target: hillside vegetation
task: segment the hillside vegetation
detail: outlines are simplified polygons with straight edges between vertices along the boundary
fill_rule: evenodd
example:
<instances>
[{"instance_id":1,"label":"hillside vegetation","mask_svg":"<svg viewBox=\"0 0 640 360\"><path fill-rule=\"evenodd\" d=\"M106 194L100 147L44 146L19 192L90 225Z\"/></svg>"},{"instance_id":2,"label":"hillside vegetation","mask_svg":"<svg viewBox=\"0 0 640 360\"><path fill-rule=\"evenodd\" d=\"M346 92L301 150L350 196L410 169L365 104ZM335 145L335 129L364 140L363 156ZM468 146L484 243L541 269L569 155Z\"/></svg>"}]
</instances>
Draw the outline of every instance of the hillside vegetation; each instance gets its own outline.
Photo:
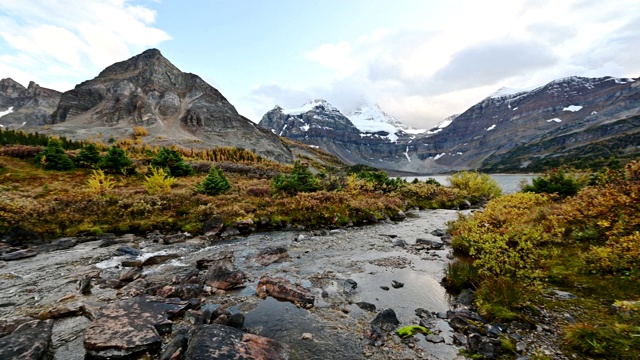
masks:
<instances>
[{"instance_id":1,"label":"hillside vegetation","mask_svg":"<svg viewBox=\"0 0 640 360\"><path fill-rule=\"evenodd\" d=\"M48 239L64 236L93 235L106 232L125 233L142 233L155 230L205 233L212 221L232 226L238 222L260 229L295 227L334 227L375 222L384 219L397 219L405 216L401 213L410 208L454 208L470 202L486 201L496 193L473 194L475 187L465 186L465 180L478 182L472 173L463 174L458 187L446 187L436 183L408 183L404 180L389 178L386 173L367 167L338 167L307 159L292 166L271 162L246 150L234 148L219 148L204 150L189 150L178 148L155 148L144 144L138 139L117 141L112 144L71 142L65 139L47 139L41 135L0 131L0 138L5 146L0 149L0 232L17 244L21 238L37 237Z\"/></svg>"},{"instance_id":2,"label":"hillside vegetation","mask_svg":"<svg viewBox=\"0 0 640 360\"><path fill-rule=\"evenodd\" d=\"M526 192L511 194L490 201L483 212L460 216L459 220L450 224L450 231L453 236L452 246L462 258L450 265L445 282L453 289L473 288L476 297L475 304L482 315L496 321L530 321L538 315L541 309L570 314L572 318L563 322L563 343L568 353L597 358L618 359L637 359L640 355L640 203L640 163L632 161L623 168L607 169L586 177L577 175L563 169L551 171L525 188ZM560 300L553 296L553 290L562 290L576 295L575 299Z\"/></svg>"}]
</instances>

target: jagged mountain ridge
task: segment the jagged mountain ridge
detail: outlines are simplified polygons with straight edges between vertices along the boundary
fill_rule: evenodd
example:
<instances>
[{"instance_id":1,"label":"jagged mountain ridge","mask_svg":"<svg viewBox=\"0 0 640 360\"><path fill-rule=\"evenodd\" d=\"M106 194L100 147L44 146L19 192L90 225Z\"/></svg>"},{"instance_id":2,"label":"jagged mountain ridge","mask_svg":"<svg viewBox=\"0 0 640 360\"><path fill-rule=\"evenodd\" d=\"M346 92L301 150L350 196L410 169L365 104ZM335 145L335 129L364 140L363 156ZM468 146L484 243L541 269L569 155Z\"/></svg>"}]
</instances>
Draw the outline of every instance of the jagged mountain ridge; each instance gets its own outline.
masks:
<instances>
[{"instance_id":1,"label":"jagged mountain ridge","mask_svg":"<svg viewBox=\"0 0 640 360\"><path fill-rule=\"evenodd\" d=\"M44 125L49 119L50 114L54 111L60 99L62 93L51 89L41 87L33 81L29 83L27 88L10 78L0 79L0 127L5 128L20 128L24 127Z\"/></svg>"},{"instance_id":2,"label":"jagged mountain ridge","mask_svg":"<svg viewBox=\"0 0 640 360\"><path fill-rule=\"evenodd\" d=\"M609 151L615 156L615 151L636 151L628 148L620 149L626 142L620 138L637 133L634 117L640 114L640 83L634 79L623 79L610 77L588 78L575 76L556 80L534 89L517 91L501 89L459 115L449 117L428 131L389 139L389 131L369 136L361 131L359 139L356 135L357 126L347 126L343 118L348 118L332 107L332 118L342 117L340 122L326 123L321 129L313 130L312 119L324 117L323 108L305 108L307 112L288 113L278 107L266 114L261 123L282 135L304 143L321 147L349 163L359 163L376 166L387 170L426 173L480 168L511 171L526 169L528 165L545 159L581 153L593 142L607 145L602 139L612 139L618 147ZM574 152L571 148L582 149Z\"/></svg>"},{"instance_id":3,"label":"jagged mountain ridge","mask_svg":"<svg viewBox=\"0 0 640 360\"><path fill-rule=\"evenodd\" d=\"M71 138L82 138L105 135L120 138L130 135L134 126L144 126L152 135L145 139L148 143L160 145L178 144L187 147L200 148L218 146L235 146L251 150L269 159L290 163L294 157L277 136L240 115L221 93L196 75L182 72L169 61L156 49L150 49L127 60L113 64L105 69L95 78L76 85L74 89L61 94L53 109L47 113L46 124L50 125L44 132L62 134Z\"/></svg>"},{"instance_id":4,"label":"jagged mountain ridge","mask_svg":"<svg viewBox=\"0 0 640 360\"><path fill-rule=\"evenodd\" d=\"M294 109L284 109L277 105L263 116L259 124L272 130L275 134L316 147L336 156L348 164L363 164L380 167L381 162L391 162L400 156L404 156L397 144L398 139L413 136L400 129L397 121L393 124L388 121L396 119L383 118L379 113L385 114L380 110L362 108L357 112L355 121L344 115L335 107L325 100L318 99L305 103L302 107ZM375 115L375 119L370 119L371 115ZM406 131L413 131L406 126ZM360 130L357 125L364 126Z\"/></svg>"}]
</instances>

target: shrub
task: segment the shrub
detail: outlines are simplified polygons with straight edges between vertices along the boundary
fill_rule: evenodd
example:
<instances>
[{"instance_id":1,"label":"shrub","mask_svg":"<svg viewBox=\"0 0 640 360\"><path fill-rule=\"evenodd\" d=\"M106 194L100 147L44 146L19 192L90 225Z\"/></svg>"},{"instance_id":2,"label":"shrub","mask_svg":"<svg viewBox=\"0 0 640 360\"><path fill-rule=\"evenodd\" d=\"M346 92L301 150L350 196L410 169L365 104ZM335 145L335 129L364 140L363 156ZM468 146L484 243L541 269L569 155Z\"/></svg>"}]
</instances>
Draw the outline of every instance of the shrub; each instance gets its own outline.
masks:
<instances>
[{"instance_id":1,"label":"shrub","mask_svg":"<svg viewBox=\"0 0 640 360\"><path fill-rule=\"evenodd\" d=\"M5 156L21 159L34 159L42 152L43 148L39 146L21 145L5 145L4 147L0 147L0 155Z\"/></svg>"},{"instance_id":2,"label":"shrub","mask_svg":"<svg viewBox=\"0 0 640 360\"><path fill-rule=\"evenodd\" d=\"M181 155L175 150L162 147L159 151L157 155L152 159L151 164L152 167L161 168L167 169L170 175L176 177L189 176L195 173L191 165L185 163Z\"/></svg>"},{"instance_id":3,"label":"shrub","mask_svg":"<svg viewBox=\"0 0 640 360\"><path fill-rule=\"evenodd\" d=\"M480 280L477 268L469 261L457 260L448 264L445 272L444 285L449 290L456 293L469 288L475 288L479 285Z\"/></svg>"},{"instance_id":4,"label":"shrub","mask_svg":"<svg viewBox=\"0 0 640 360\"><path fill-rule=\"evenodd\" d=\"M481 315L497 321L512 321L521 318L520 311L526 307L531 297L535 292L516 281L506 278L494 278L486 279L475 292L476 300L476 304Z\"/></svg>"},{"instance_id":5,"label":"shrub","mask_svg":"<svg viewBox=\"0 0 640 360\"><path fill-rule=\"evenodd\" d=\"M394 179L389 177L386 172L365 166L353 166L348 170L348 174L355 174L356 178L364 181L367 185L363 187L371 191L380 191L387 193L398 189L405 181L399 178Z\"/></svg>"},{"instance_id":6,"label":"shrub","mask_svg":"<svg viewBox=\"0 0 640 360\"><path fill-rule=\"evenodd\" d=\"M272 180L272 185L275 190L284 192L290 194L295 194L299 192L314 192L321 189L321 185L319 181L311 172L308 168L297 161L294 165L293 171L288 175L284 175L280 173Z\"/></svg>"},{"instance_id":7,"label":"shrub","mask_svg":"<svg viewBox=\"0 0 640 360\"><path fill-rule=\"evenodd\" d=\"M452 175L448 179L454 189L458 189L464 193L470 203L476 203L498 197L502 195L502 190L495 180L488 175L475 172L462 171Z\"/></svg>"},{"instance_id":8,"label":"shrub","mask_svg":"<svg viewBox=\"0 0 640 360\"><path fill-rule=\"evenodd\" d=\"M126 175L134 171L133 162L128 157L125 151L116 146L112 146L109 150L106 156L102 158L98 164L99 168L108 172L122 174Z\"/></svg>"},{"instance_id":9,"label":"shrub","mask_svg":"<svg viewBox=\"0 0 640 360\"><path fill-rule=\"evenodd\" d=\"M145 176L144 186L146 190L149 195L166 194L170 192L172 185L177 181L164 171L164 169L160 168L151 167L151 176Z\"/></svg>"},{"instance_id":10,"label":"shrub","mask_svg":"<svg viewBox=\"0 0 640 360\"><path fill-rule=\"evenodd\" d=\"M75 160L78 166L91 168L97 165L101 161L101 156L97 147L93 144L88 144L82 148Z\"/></svg>"},{"instance_id":11,"label":"shrub","mask_svg":"<svg viewBox=\"0 0 640 360\"><path fill-rule=\"evenodd\" d=\"M102 170L93 170L93 175L88 179L87 183L91 191L98 194L104 194L110 190L114 188L115 182L111 176L107 175L106 176Z\"/></svg>"},{"instance_id":12,"label":"shrub","mask_svg":"<svg viewBox=\"0 0 640 360\"><path fill-rule=\"evenodd\" d=\"M575 173L571 172L564 168L557 168L559 169L554 169L540 177L534 178L531 185L524 186L522 190L526 192L556 194L562 198L575 195L577 194L581 187L579 182Z\"/></svg>"},{"instance_id":13,"label":"shrub","mask_svg":"<svg viewBox=\"0 0 640 360\"><path fill-rule=\"evenodd\" d=\"M43 149L41 153L37 155L37 159L43 166L46 170L69 170L74 167L74 163L65 152L58 141L52 139L47 146Z\"/></svg>"},{"instance_id":14,"label":"shrub","mask_svg":"<svg viewBox=\"0 0 640 360\"><path fill-rule=\"evenodd\" d=\"M138 126L133 128L133 135L136 139L141 137L148 136L149 134L148 130L145 128L141 126Z\"/></svg>"},{"instance_id":15,"label":"shrub","mask_svg":"<svg viewBox=\"0 0 640 360\"><path fill-rule=\"evenodd\" d=\"M230 183L222 171L212 166L206 178L200 183L196 185L196 192L211 195L218 195L225 192L231 188Z\"/></svg>"}]
</instances>

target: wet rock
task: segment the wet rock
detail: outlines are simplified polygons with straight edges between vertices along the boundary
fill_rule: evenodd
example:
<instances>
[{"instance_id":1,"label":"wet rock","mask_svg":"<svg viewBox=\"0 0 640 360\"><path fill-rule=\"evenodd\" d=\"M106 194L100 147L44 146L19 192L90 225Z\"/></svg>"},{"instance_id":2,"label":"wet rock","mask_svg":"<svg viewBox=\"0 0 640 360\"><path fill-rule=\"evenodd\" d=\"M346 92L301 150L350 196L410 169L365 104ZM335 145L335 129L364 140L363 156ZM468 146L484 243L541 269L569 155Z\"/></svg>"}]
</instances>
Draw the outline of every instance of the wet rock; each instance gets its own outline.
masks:
<instances>
[{"instance_id":1,"label":"wet rock","mask_svg":"<svg viewBox=\"0 0 640 360\"><path fill-rule=\"evenodd\" d=\"M34 320L23 324L19 326L9 335L0 338L0 359L7 360L37 360L49 358L49 354L51 343L52 332L54 320Z\"/></svg>"},{"instance_id":2,"label":"wet rock","mask_svg":"<svg viewBox=\"0 0 640 360\"><path fill-rule=\"evenodd\" d=\"M77 245L77 241L75 238L69 237L67 238L62 238L54 241L45 248L49 251L56 251L69 249Z\"/></svg>"},{"instance_id":3,"label":"wet rock","mask_svg":"<svg viewBox=\"0 0 640 360\"><path fill-rule=\"evenodd\" d=\"M128 259L122 261L121 264L122 267L132 267L141 268L143 265L143 261L141 260L132 260Z\"/></svg>"},{"instance_id":4,"label":"wet rock","mask_svg":"<svg viewBox=\"0 0 640 360\"><path fill-rule=\"evenodd\" d=\"M13 261L36 256L38 253L35 249L29 248L28 249L24 249L7 253L4 254L0 256L0 260L5 261Z\"/></svg>"},{"instance_id":5,"label":"wet rock","mask_svg":"<svg viewBox=\"0 0 640 360\"><path fill-rule=\"evenodd\" d=\"M172 298L176 297L184 300L188 300L193 298L197 298L201 296L203 292L203 286L195 284L185 284L181 285L168 285L161 288L156 292L156 295L165 298Z\"/></svg>"},{"instance_id":6,"label":"wet rock","mask_svg":"<svg viewBox=\"0 0 640 360\"><path fill-rule=\"evenodd\" d=\"M17 318L12 318L4 319L0 318L0 338L10 334L14 331L21 325L27 322L33 321L35 318L27 317L21 317Z\"/></svg>"},{"instance_id":7,"label":"wet rock","mask_svg":"<svg viewBox=\"0 0 640 360\"><path fill-rule=\"evenodd\" d=\"M488 359L492 359L496 358L501 348L501 343L499 339L493 339L485 338L478 334L472 334L468 336L468 349L473 352L483 356Z\"/></svg>"},{"instance_id":8,"label":"wet rock","mask_svg":"<svg viewBox=\"0 0 640 360\"><path fill-rule=\"evenodd\" d=\"M116 279L100 279L97 281L97 285L101 288L105 288L120 289L127 285L127 283Z\"/></svg>"},{"instance_id":9,"label":"wet rock","mask_svg":"<svg viewBox=\"0 0 640 360\"><path fill-rule=\"evenodd\" d=\"M124 245L126 246L121 246L116 249L117 252L124 255L140 256L141 254L141 252L137 249L134 248L130 246L128 246Z\"/></svg>"},{"instance_id":10,"label":"wet rock","mask_svg":"<svg viewBox=\"0 0 640 360\"><path fill-rule=\"evenodd\" d=\"M184 320L194 325L201 325L209 322L209 318L205 320L205 317L202 311L194 310L187 310L184 316Z\"/></svg>"},{"instance_id":11,"label":"wet rock","mask_svg":"<svg viewBox=\"0 0 640 360\"><path fill-rule=\"evenodd\" d=\"M237 229L240 233L245 234L246 234L250 233L254 231L254 223L252 219L243 219L245 220L241 220L234 222L233 227Z\"/></svg>"},{"instance_id":12,"label":"wet rock","mask_svg":"<svg viewBox=\"0 0 640 360\"><path fill-rule=\"evenodd\" d=\"M442 237L446 235L446 234L445 230L440 229L436 229L432 231L431 230L430 234L437 237Z\"/></svg>"},{"instance_id":13,"label":"wet rock","mask_svg":"<svg viewBox=\"0 0 640 360\"><path fill-rule=\"evenodd\" d=\"M490 324L486 324L485 326L485 330L488 337L497 338L499 337L501 332L498 327L495 326Z\"/></svg>"},{"instance_id":14,"label":"wet rock","mask_svg":"<svg viewBox=\"0 0 640 360\"><path fill-rule=\"evenodd\" d=\"M288 358L288 354L283 346L274 340L267 338L245 333L237 329L230 327L212 324L210 325L203 325L196 328L189 342L188 348L184 357L185 360L214 359L226 360L239 359L252 360L265 359L276 360Z\"/></svg>"},{"instance_id":15,"label":"wet rock","mask_svg":"<svg viewBox=\"0 0 640 360\"><path fill-rule=\"evenodd\" d=\"M464 289L456 298L456 303L460 305L466 306L470 306L472 305L474 301L474 297L473 292L471 289Z\"/></svg>"},{"instance_id":16,"label":"wet rock","mask_svg":"<svg viewBox=\"0 0 640 360\"><path fill-rule=\"evenodd\" d=\"M150 266L160 264L173 259L179 258L181 256L178 254L167 254L165 255L155 255L148 258L143 262L143 266Z\"/></svg>"},{"instance_id":17,"label":"wet rock","mask_svg":"<svg viewBox=\"0 0 640 360\"><path fill-rule=\"evenodd\" d=\"M399 323L395 312L393 309L387 308L382 311L372 320L371 325L381 329L388 332L394 331Z\"/></svg>"},{"instance_id":18,"label":"wet rock","mask_svg":"<svg viewBox=\"0 0 640 360\"><path fill-rule=\"evenodd\" d=\"M392 280L391 284L393 288L397 289L400 288L404 287L404 283L396 281L397 280Z\"/></svg>"},{"instance_id":19,"label":"wet rock","mask_svg":"<svg viewBox=\"0 0 640 360\"><path fill-rule=\"evenodd\" d=\"M404 248L409 245L408 244L407 242L401 239L393 242L392 245L395 247L399 247Z\"/></svg>"},{"instance_id":20,"label":"wet rock","mask_svg":"<svg viewBox=\"0 0 640 360\"><path fill-rule=\"evenodd\" d=\"M464 317L455 315L457 316L450 317L448 322L452 329L456 330L455 331L464 333L469 325L469 321Z\"/></svg>"},{"instance_id":21,"label":"wet rock","mask_svg":"<svg viewBox=\"0 0 640 360\"><path fill-rule=\"evenodd\" d=\"M290 259L289 255L285 247L268 247L260 250L256 257L256 262L263 266L269 265L273 263L277 263L286 261Z\"/></svg>"},{"instance_id":22,"label":"wet rock","mask_svg":"<svg viewBox=\"0 0 640 360\"><path fill-rule=\"evenodd\" d=\"M120 237L116 237L115 235L110 233L102 234L98 238L102 240L99 247L108 247L114 245L120 244L124 244L132 242L135 240L135 236L132 234L126 234Z\"/></svg>"},{"instance_id":23,"label":"wet rock","mask_svg":"<svg viewBox=\"0 0 640 360\"><path fill-rule=\"evenodd\" d=\"M224 229L221 234L222 237L229 237L236 236L240 235L240 231L237 228L233 227L229 227Z\"/></svg>"},{"instance_id":24,"label":"wet rock","mask_svg":"<svg viewBox=\"0 0 640 360\"><path fill-rule=\"evenodd\" d=\"M387 286L380 286L381 289L385 291L389 291L391 289Z\"/></svg>"},{"instance_id":25,"label":"wet rock","mask_svg":"<svg viewBox=\"0 0 640 360\"><path fill-rule=\"evenodd\" d=\"M233 269L234 255L232 251L222 251L213 257L204 259L200 259L196 261L196 266L198 270L203 270L208 269L214 267L224 267L229 270Z\"/></svg>"},{"instance_id":26,"label":"wet rock","mask_svg":"<svg viewBox=\"0 0 640 360\"><path fill-rule=\"evenodd\" d=\"M163 238L162 242L166 245L180 243L184 242L188 239L187 238L186 234L182 233L178 233L178 234L171 235L167 235Z\"/></svg>"},{"instance_id":27,"label":"wet rock","mask_svg":"<svg viewBox=\"0 0 640 360\"><path fill-rule=\"evenodd\" d=\"M560 300L572 300L578 298L575 295L568 292L566 292L558 290L553 290L553 292L556 298Z\"/></svg>"},{"instance_id":28,"label":"wet rock","mask_svg":"<svg viewBox=\"0 0 640 360\"><path fill-rule=\"evenodd\" d=\"M394 234L380 234L378 235L384 237L388 237L392 239L399 237L397 236L399 235Z\"/></svg>"},{"instance_id":29,"label":"wet rock","mask_svg":"<svg viewBox=\"0 0 640 360\"><path fill-rule=\"evenodd\" d=\"M356 302L355 305L356 305L360 308L366 311L372 312L376 311L376 306L373 304L366 302Z\"/></svg>"},{"instance_id":30,"label":"wet rock","mask_svg":"<svg viewBox=\"0 0 640 360\"><path fill-rule=\"evenodd\" d=\"M398 221L406 219L406 214L402 211L398 211L395 215L391 216L391 220Z\"/></svg>"},{"instance_id":31,"label":"wet rock","mask_svg":"<svg viewBox=\"0 0 640 360\"><path fill-rule=\"evenodd\" d=\"M287 280L279 278L272 278L268 276L263 276L260 280L257 286L256 292L258 296L271 296L275 298L292 302L297 305L307 308L313 307L315 300L315 296L307 289L299 285L291 283Z\"/></svg>"},{"instance_id":32,"label":"wet rock","mask_svg":"<svg viewBox=\"0 0 640 360\"><path fill-rule=\"evenodd\" d=\"M451 314L451 316L457 315L465 318L484 323L486 323L485 319L480 316L477 312L471 311L467 309L460 309L455 312L455 313Z\"/></svg>"},{"instance_id":33,"label":"wet rock","mask_svg":"<svg viewBox=\"0 0 640 360\"><path fill-rule=\"evenodd\" d=\"M217 289L228 290L244 286L246 279L246 274L239 270L231 270L227 265L220 265L208 269L203 278L205 284Z\"/></svg>"},{"instance_id":34,"label":"wet rock","mask_svg":"<svg viewBox=\"0 0 640 360\"><path fill-rule=\"evenodd\" d=\"M219 234L222 230L224 226L224 222L222 216L216 215L202 224L202 230L205 236L215 236Z\"/></svg>"},{"instance_id":35,"label":"wet rock","mask_svg":"<svg viewBox=\"0 0 640 360\"><path fill-rule=\"evenodd\" d=\"M428 248L429 249L436 250L440 249L444 247L444 243L440 240L436 239L429 239L420 238L416 239L416 245L419 246L423 246Z\"/></svg>"},{"instance_id":36,"label":"wet rock","mask_svg":"<svg viewBox=\"0 0 640 360\"><path fill-rule=\"evenodd\" d=\"M119 277L119 281L124 282L131 282L140 278L143 276L141 269L139 268L133 267L135 268L130 268L122 272Z\"/></svg>"},{"instance_id":37,"label":"wet rock","mask_svg":"<svg viewBox=\"0 0 640 360\"><path fill-rule=\"evenodd\" d=\"M457 345L463 346L467 347L466 346L468 342L467 337L463 334L457 332L453 334L453 343Z\"/></svg>"},{"instance_id":38,"label":"wet rock","mask_svg":"<svg viewBox=\"0 0 640 360\"><path fill-rule=\"evenodd\" d=\"M87 329L84 340L84 346L90 356L103 359L125 357L144 351L159 351L162 341L161 334L171 332L172 322L168 320L185 311L187 303L173 300L153 297L140 297L109 305L99 310L98 316Z\"/></svg>"},{"instance_id":39,"label":"wet rock","mask_svg":"<svg viewBox=\"0 0 640 360\"><path fill-rule=\"evenodd\" d=\"M372 327L366 332L365 336L370 340L369 344L373 346L378 347L384 346L387 340L387 337L385 333L376 327Z\"/></svg>"},{"instance_id":40,"label":"wet rock","mask_svg":"<svg viewBox=\"0 0 640 360\"><path fill-rule=\"evenodd\" d=\"M91 285L92 277L88 275L85 275L79 280L78 285L78 289L80 294L85 295L91 294Z\"/></svg>"},{"instance_id":41,"label":"wet rock","mask_svg":"<svg viewBox=\"0 0 640 360\"><path fill-rule=\"evenodd\" d=\"M358 285L356 281L352 279L345 279L343 285L343 291L346 293L350 293L354 291L357 287L357 285Z\"/></svg>"},{"instance_id":42,"label":"wet rock","mask_svg":"<svg viewBox=\"0 0 640 360\"><path fill-rule=\"evenodd\" d=\"M35 317L41 320L54 319L81 315L84 311L84 307L78 303L73 304L66 304L53 307L42 311L38 313Z\"/></svg>"},{"instance_id":43,"label":"wet rock","mask_svg":"<svg viewBox=\"0 0 640 360\"><path fill-rule=\"evenodd\" d=\"M186 351L188 343L189 337L189 331L186 329L180 329L174 333L172 339L167 345L165 349L160 356L158 360L167 360L180 359L182 354Z\"/></svg>"},{"instance_id":44,"label":"wet rock","mask_svg":"<svg viewBox=\"0 0 640 360\"><path fill-rule=\"evenodd\" d=\"M430 334L428 335L426 335L425 338L426 340L432 343L441 343L445 342L445 340L443 336Z\"/></svg>"},{"instance_id":45,"label":"wet rock","mask_svg":"<svg viewBox=\"0 0 640 360\"><path fill-rule=\"evenodd\" d=\"M434 317L432 313L425 309L421 308L418 308L414 310L415 314L415 315L422 319L433 319Z\"/></svg>"},{"instance_id":46,"label":"wet rock","mask_svg":"<svg viewBox=\"0 0 640 360\"><path fill-rule=\"evenodd\" d=\"M226 314L222 314L224 315L217 316L212 322L213 324L217 324L227 326L229 316Z\"/></svg>"},{"instance_id":47,"label":"wet rock","mask_svg":"<svg viewBox=\"0 0 640 360\"><path fill-rule=\"evenodd\" d=\"M139 296L147 293L147 289L152 285L147 279L141 278L130 283L118 290L117 295L119 297L126 297L124 296L132 297Z\"/></svg>"},{"instance_id":48,"label":"wet rock","mask_svg":"<svg viewBox=\"0 0 640 360\"><path fill-rule=\"evenodd\" d=\"M376 215L372 214L371 214L367 217L367 221L373 223L378 223L379 220Z\"/></svg>"},{"instance_id":49,"label":"wet rock","mask_svg":"<svg viewBox=\"0 0 640 360\"><path fill-rule=\"evenodd\" d=\"M52 332L52 340L51 347L55 353L53 359L56 360L85 360L86 352L83 345L83 341L84 333L92 321L83 316L78 316L55 320Z\"/></svg>"},{"instance_id":50,"label":"wet rock","mask_svg":"<svg viewBox=\"0 0 640 360\"><path fill-rule=\"evenodd\" d=\"M245 317L242 313L236 313L228 317L227 324L225 325L239 329L242 329L244 325Z\"/></svg>"}]
</instances>

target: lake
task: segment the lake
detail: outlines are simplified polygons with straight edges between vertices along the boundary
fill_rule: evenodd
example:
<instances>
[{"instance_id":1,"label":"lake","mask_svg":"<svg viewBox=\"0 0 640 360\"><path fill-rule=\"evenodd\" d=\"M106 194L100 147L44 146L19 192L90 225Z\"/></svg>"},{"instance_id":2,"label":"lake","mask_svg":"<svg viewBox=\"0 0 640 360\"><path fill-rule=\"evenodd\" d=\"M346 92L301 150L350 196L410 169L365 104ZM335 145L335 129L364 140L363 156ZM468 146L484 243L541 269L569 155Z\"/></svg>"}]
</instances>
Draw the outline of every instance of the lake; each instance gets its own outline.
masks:
<instances>
[{"instance_id":1,"label":"lake","mask_svg":"<svg viewBox=\"0 0 640 360\"><path fill-rule=\"evenodd\" d=\"M531 180L540 175L526 174L489 174L499 185L503 189L503 195L520 191L520 184L523 179L527 181L528 184L531 184ZM410 182L417 178L421 181L425 181L429 178L433 178L443 185L450 185L448 178L451 175L433 175L429 176L410 176L403 178Z\"/></svg>"}]
</instances>

